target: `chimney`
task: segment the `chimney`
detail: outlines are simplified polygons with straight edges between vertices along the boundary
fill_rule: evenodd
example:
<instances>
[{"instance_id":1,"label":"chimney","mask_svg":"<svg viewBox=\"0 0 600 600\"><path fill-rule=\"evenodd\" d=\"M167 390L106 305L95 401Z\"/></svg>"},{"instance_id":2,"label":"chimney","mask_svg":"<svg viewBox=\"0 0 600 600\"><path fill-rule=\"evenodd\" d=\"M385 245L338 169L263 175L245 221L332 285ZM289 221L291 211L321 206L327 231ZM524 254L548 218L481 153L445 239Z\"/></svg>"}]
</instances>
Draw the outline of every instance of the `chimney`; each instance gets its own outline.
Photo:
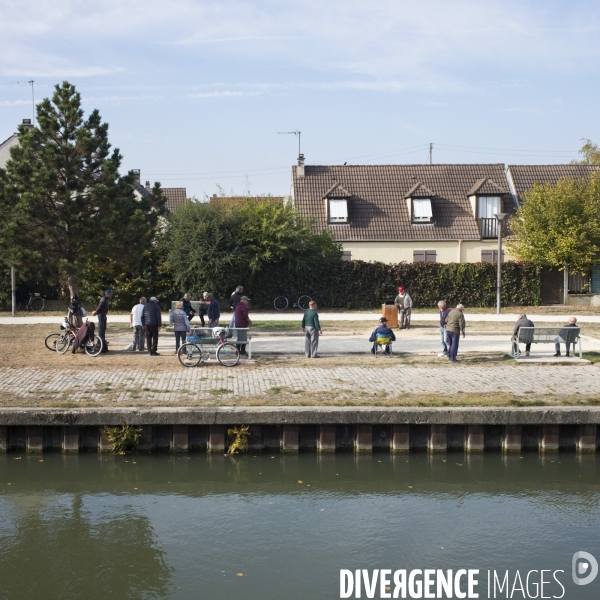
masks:
<instances>
[{"instance_id":1,"label":"chimney","mask_svg":"<svg viewBox=\"0 0 600 600\"><path fill-rule=\"evenodd\" d=\"M132 172L133 172L134 180L135 183L140 184L140 180L141 174L140 169L133 169Z\"/></svg>"},{"instance_id":2,"label":"chimney","mask_svg":"<svg viewBox=\"0 0 600 600\"><path fill-rule=\"evenodd\" d=\"M149 191L151 190L151 188L150 181L146 181L145 184L146 189Z\"/></svg>"},{"instance_id":3,"label":"chimney","mask_svg":"<svg viewBox=\"0 0 600 600\"><path fill-rule=\"evenodd\" d=\"M305 164L304 155L299 153L297 171L296 169L297 178L304 178L305 176Z\"/></svg>"},{"instance_id":4,"label":"chimney","mask_svg":"<svg viewBox=\"0 0 600 600\"><path fill-rule=\"evenodd\" d=\"M22 122L23 125L26 126L31 127L32 125L32 120L30 119L23 119Z\"/></svg>"}]
</instances>

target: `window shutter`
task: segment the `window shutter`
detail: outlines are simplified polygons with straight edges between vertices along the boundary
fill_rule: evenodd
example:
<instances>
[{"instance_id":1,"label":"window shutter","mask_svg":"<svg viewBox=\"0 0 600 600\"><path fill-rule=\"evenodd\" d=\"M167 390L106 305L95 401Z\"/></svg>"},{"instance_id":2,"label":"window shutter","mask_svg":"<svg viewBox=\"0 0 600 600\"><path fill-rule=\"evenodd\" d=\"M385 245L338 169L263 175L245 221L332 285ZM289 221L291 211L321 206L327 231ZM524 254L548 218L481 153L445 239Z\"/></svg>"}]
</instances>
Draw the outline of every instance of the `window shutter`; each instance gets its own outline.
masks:
<instances>
[{"instance_id":1,"label":"window shutter","mask_svg":"<svg viewBox=\"0 0 600 600\"><path fill-rule=\"evenodd\" d=\"M344 261L351 261L352 259L351 251L344 251L343 250L341 259Z\"/></svg>"},{"instance_id":2,"label":"window shutter","mask_svg":"<svg viewBox=\"0 0 600 600\"><path fill-rule=\"evenodd\" d=\"M436 262L436 251L425 251L425 261L428 262Z\"/></svg>"},{"instance_id":3,"label":"window shutter","mask_svg":"<svg viewBox=\"0 0 600 600\"><path fill-rule=\"evenodd\" d=\"M425 251L415 251L417 250L413 251L413 262L421 262L425 261Z\"/></svg>"},{"instance_id":4,"label":"window shutter","mask_svg":"<svg viewBox=\"0 0 600 600\"><path fill-rule=\"evenodd\" d=\"M482 250L481 253L481 261L483 262L487 262L491 263L494 262L494 252L498 252L497 251L489 250Z\"/></svg>"}]
</instances>

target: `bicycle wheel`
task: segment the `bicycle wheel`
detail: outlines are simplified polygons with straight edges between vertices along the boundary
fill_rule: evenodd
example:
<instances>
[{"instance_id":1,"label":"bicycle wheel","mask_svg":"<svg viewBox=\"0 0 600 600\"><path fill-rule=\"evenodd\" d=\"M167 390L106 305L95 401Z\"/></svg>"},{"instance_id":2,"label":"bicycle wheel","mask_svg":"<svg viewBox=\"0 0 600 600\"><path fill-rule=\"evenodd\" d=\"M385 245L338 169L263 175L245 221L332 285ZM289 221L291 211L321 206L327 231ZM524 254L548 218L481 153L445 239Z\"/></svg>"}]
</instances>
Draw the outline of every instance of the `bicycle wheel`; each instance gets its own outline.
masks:
<instances>
[{"instance_id":1,"label":"bicycle wheel","mask_svg":"<svg viewBox=\"0 0 600 600\"><path fill-rule=\"evenodd\" d=\"M93 357L98 356L101 352L103 348L103 343L101 339L96 335L93 340L89 340L85 342L84 348L86 354Z\"/></svg>"},{"instance_id":2,"label":"bicycle wheel","mask_svg":"<svg viewBox=\"0 0 600 600\"><path fill-rule=\"evenodd\" d=\"M307 295L303 295L298 298L297 304L300 309L304 311L308 310L309 306L309 302L313 299Z\"/></svg>"},{"instance_id":3,"label":"bicycle wheel","mask_svg":"<svg viewBox=\"0 0 600 600\"><path fill-rule=\"evenodd\" d=\"M66 353L70 346L72 342L72 338L69 332L64 332L66 333L61 334L58 340L56 341L55 346L56 351L60 354Z\"/></svg>"},{"instance_id":4,"label":"bicycle wheel","mask_svg":"<svg viewBox=\"0 0 600 600\"><path fill-rule=\"evenodd\" d=\"M232 367L236 365L239 361L240 356L239 351L235 345L230 343L227 343L220 346L217 350L217 358L221 365L228 367Z\"/></svg>"},{"instance_id":5,"label":"bicycle wheel","mask_svg":"<svg viewBox=\"0 0 600 600\"><path fill-rule=\"evenodd\" d=\"M45 305L45 303L44 299L39 297L34 297L36 298L32 298L31 305L32 312L33 311L38 312L43 310Z\"/></svg>"},{"instance_id":6,"label":"bicycle wheel","mask_svg":"<svg viewBox=\"0 0 600 600\"><path fill-rule=\"evenodd\" d=\"M178 351L178 358L180 363L185 367L192 367L196 366L201 362L202 358L202 352L200 346L194 343L186 343L181 345Z\"/></svg>"},{"instance_id":7,"label":"bicycle wheel","mask_svg":"<svg viewBox=\"0 0 600 600\"><path fill-rule=\"evenodd\" d=\"M47 336L44 341L45 345L47 349L52 351L56 351L56 343L61 336L63 334L57 333L52 333Z\"/></svg>"},{"instance_id":8,"label":"bicycle wheel","mask_svg":"<svg viewBox=\"0 0 600 600\"><path fill-rule=\"evenodd\" d=\"M284 296L279 296L275 298L274 303L274 308L277 310L284 310L288 307L289 303L288 299Z\"/></svg>"}]
</instances>

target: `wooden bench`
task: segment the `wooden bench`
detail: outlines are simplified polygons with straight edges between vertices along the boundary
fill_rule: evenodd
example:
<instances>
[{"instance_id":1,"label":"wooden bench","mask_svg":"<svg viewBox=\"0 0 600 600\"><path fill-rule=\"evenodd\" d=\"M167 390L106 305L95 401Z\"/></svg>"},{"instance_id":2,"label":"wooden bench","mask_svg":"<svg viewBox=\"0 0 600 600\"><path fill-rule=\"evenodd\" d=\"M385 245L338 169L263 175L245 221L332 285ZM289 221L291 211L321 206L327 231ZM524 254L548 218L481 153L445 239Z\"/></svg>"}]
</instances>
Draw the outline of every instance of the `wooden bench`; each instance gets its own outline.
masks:
<instances>
[{"instance_id":1,"label":"wooden bench","mask_svg":"<svg viewBox=\"0 0 600 600\"><path fill-rule=\"evenodd\" d=\"M575 345L578 341L579 351L579 358L582 358L582 347L579 327L563 327L520 327L518 334L518 338L512 338L512 345L511 356L517 359L521 358L520 343L529 344L571 344Z\"/></svg>"}]
</instances>

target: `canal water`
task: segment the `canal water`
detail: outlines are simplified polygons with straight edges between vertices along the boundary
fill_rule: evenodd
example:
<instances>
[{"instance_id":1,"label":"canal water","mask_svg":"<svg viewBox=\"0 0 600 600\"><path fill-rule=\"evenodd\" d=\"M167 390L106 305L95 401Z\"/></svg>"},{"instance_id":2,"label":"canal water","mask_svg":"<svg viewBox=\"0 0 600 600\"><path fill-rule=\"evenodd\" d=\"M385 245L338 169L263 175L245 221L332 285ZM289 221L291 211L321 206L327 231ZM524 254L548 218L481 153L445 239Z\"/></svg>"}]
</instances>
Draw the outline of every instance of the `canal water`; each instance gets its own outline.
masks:
<instances>
[{"instance_id":1,"label":"canal water","mask_svg":"<svg viewBox=\"0 0 600 600\"><path fill-rule=\"evenodd\" d=\"M0 599L143 599L147 598L281 600L333 599L340 597L340 570L372 570L477 569L479 598L487 598L487 573L495 570L501 580L507 570L511 589L518 571L523 584L530 570L529 590L513 592L512 598L533 597L541 576L548 582L543 594L572 600L600 598L600 577L588 585L574 585L570 565L575 551L587 551L600 560L600 474L596 457L562 453L548 458L537 454L468 456L461 453L357 456L351 454L290 456L265 453L233 458L201 454L104 456L81 454L76 456L8 454L0 457ZM459 589L467 589L464 576ZM506 590L495 597L506 598Z\"/></svg>"}]
</instances>

